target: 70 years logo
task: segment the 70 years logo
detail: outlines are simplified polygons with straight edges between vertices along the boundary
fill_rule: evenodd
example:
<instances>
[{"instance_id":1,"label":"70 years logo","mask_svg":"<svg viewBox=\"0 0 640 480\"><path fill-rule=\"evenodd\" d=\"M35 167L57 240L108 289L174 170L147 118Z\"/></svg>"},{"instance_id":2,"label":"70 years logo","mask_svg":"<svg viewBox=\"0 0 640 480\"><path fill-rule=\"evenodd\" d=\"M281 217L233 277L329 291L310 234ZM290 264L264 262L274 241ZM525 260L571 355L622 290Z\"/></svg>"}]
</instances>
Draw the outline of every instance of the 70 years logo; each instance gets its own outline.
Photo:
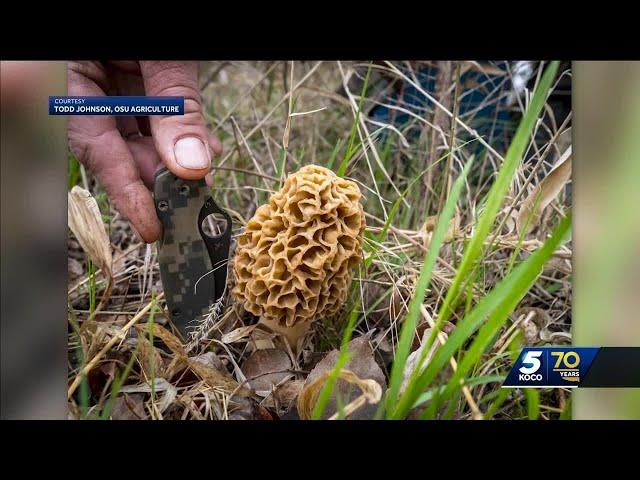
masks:
<instances>
[{"instance_id":1,"label":"70 years logo","mask_svg":"<svg viewBox=\"0 0 640 480\"><path fill-rule=\"evenodd\" d=\"M554 387L573 388L578 387L597 353L598 348L568 347L525 347L505 380L503 387L528 387L533 388Z\"/></svg>"}]
</instances>

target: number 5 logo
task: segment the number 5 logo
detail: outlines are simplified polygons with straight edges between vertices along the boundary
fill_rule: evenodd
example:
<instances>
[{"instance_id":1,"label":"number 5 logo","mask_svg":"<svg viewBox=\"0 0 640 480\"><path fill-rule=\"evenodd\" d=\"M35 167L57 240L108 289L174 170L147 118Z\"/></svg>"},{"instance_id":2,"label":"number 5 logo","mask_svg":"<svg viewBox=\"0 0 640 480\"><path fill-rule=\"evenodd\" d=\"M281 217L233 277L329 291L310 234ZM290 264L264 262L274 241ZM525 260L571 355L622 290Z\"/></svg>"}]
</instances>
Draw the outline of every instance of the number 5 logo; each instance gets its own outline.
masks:
<instances>
[{"instance_id":1,"label":"number 5 logo","mask_svg":"<svg viewBox=\"0 0 640 480\"><path fill-rule=\"evenodd\" d=\"M532 374L536 372L541 366L541 362L538 357L542 355L543 351L527 351L522 361L522 365L519 370L523 374Z\"/></svg>"}]
</instances>

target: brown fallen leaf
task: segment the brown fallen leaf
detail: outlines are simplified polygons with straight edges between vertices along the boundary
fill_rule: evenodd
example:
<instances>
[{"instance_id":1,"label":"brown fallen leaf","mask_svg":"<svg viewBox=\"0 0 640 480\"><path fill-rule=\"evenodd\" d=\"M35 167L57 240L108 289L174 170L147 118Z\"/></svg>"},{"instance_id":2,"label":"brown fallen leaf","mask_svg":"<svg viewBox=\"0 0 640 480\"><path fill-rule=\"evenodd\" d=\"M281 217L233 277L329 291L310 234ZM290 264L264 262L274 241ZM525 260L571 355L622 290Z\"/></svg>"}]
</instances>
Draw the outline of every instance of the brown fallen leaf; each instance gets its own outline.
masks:
<instances>
[{"instance_id":1,"label":"brown fallen leaf","mask_svg":"<svg viewBox=\"0 0 640 480\"><path fill-rule=\"evenodd\" d=\"M520 326L524 334L525 345L534 345L544 339L542 337L544 336L543 332L548 332L548 327L552 324L552 320L548 312L542 308L534 307L522 307L514 312L514 317L517 318L524 317Z\"/></svg>"},{"instance_id":2,"label":"brown fallen leaf","mask_svg":"<svg viewBox=\"0 0 640 480\"><path fill-rule=\"evenodd\" d=\"M160 338L166 346L170 349L173 354L183 357L186 357L186 353L183 346L182 342L173 334L165 328L159 325L154 325L154 337Z\"/></svg>"},{"instance_id":3,"label":"brown fallen leaf","mask_svg":"<svg viewBox=\"0 0 640 480\"><path fill-rule=\"evenodd\" d=\"M144 395L139 393L135 394L129 394L125 393L124 395L118 396L114 402L111 413L111 419L116 420L142 420L147 418L147 417L144 407Z\"/></svg>"},{"instance_id":4,"label":"brown fallen leaf","mask_svg":"<svg viewBox=\"0 0 640 480\"><path fill-rule=\"evenodd\" d=\"M83 249L91 259L104 273L107 278L112 278L112 254L110 241L105 229L100 210L94 197L86 190L76 185L68 194L68 225L74 234Z\"/></svg>"},{"instance_id":5,"label":"brown fallen leaf","mask_svg":"<svg viewBox=\"0 0 640 480\"><path fill-rule=\"evenodd\" d=\"M274 341L277 337L277 335L271 332L264 330L260 324L257 324L255 329L251 331L250 336L250 340L253 347L257 350L275 348L275 341Z\"/></svg>"},{"instance_id":6,"label":"brown fallen leaf","mask_svg":"<svg viewBox=\"0 0 640 480\"><path fill-rule=\"evenodd\" d=\"M298 397L304 386L305 380L289 380L275 389L272 394L265 399L264 404L265 407L272 408L282 414L288 412L294 405Z\"/></svg>"},{"instance_id":7,"label":"brown fallen leaf","mask_svg":"<svg viewBox=\"0 0 640 480\"><path fill-rule=\"evenodd\" d=\"M140 361L145 378L164 377L164 362L157 348L154 348L146 336L144 330L141 328L137 328L138 332L138 336L137 340L140 351L138 355L138 360Z\"/></svg>"},{"instance_id":8,"label":"brown fallen leaf","mask_svg":"<svg viewBox=\"0 0 640 480\"><path fill-rule=\"evenodd\" d=\"M378 384L381 393L386 387L386 381L384 373L375 361L372 349L367 336L361 336L351 341L347 347L351 357L343 369L352 373L342 375L336 383L334 390L325 410L323 418L329 418L338 410L337 397L339 395L343 406L364 396L365 404L360 400L359 408L350 413L349 419L372 419L375 414L376 407L370 403L365 405L366 401L374 400L377 389L372 383ZM336 349L330 352L317 364L307 377L304 387L298 398L298 413L302 419L309 419L318 395L328 376L335 366L340 352Z\"/></svg>"},{"instance_id":9,"label":"brown fallen leaf","mask_svg":"<svg viewBox=\"0 0 640 480\"><path fill-rule=\"evenodd\" d=\"M382 394L382 388L375 380L369 379L364 380L360 378L351 371L346 369L342 369L339 374L339 382L345 381L360 388L361 394L352 400L341 409L341 411L337 411L328 417L329 420L340 418L340 414L347 418L367 403L374 405L380 401ZM301 419L310 419L314 408L324 384L331 374L331 371L326 371L309 384L305 386L298 399L298 412Z\"/></svg>"},{"instance_id":10,"label":"brown fallen leaf","mask_svg":"<svg viewBox=\"0 0 640 480\"><path fill-rule=\"evenodd\" d=\"M422 238L424 247L428 248L437 225L438 221L438 214L427 218L420 231L420 237ZM456 207L455 215L450 221L446 232L444 238L445 243L451 242L455 237L456 233L459 229L460 221L460 212Z\"/></svg>"},{"instance_id":11,"label":"brown fallen leaf","mask_svg":"<svg viewBox=\"0 0 640 480\"><path fill-rule=\"evenodd\" d=\"M111 360L97 366L89 371L86 378L89 386L90 391L108 393L108 388L113 382L116 371L116 363Z\"/></svg>"},{"instance_id":12,"label":"brown fallen leaf","mask_svg":"<svg viewBox=\"0 0 640 480\"><path fill-rule=\"evenodd\" d=\"M94 320L85 320L80 327L80 336L85 348L85 352L84 354L86 358L92 358L102 347L106 341L107 333L105 326L101 323Z\"/></svg>"},{"instance_id":13,"label":"brown fallen leaf","mask_svg":"<svg viewBox=\"0 0 640 480\"><path fill-rule=\"evenodd\" d=\"M210 351L193 357L190 357L193 361L201 363L207 366L211 366L216 369L220 370L224 369L224 365L219 357L213 352Z\"/></svg>"},{"instance_id":14,"label":"brown fallen leaf","mask_svg":"<svg viewBox=\"0 0 640 480\"><path fill-rule=\"evenodd\" d=\"M210 387L216 390L221 391L227 394L232 394L242 396L249 396L250 392L247 388L239 386L238 382L211 366L208 366L194 360L188 359L189 368L205 382Z\"/></svg>"},{"instance_id":15,"label":"brown fallen leaf","mask_svg":"<svg viewBox=\"0 0 640 480\"><path fill-rule=\"evenodd\" d=\"M229 407L229 413L228 420L279 420L278 415L270 411L254 399L252 398L236 398Z\"/></svg>"},{"instance_id":16,"label":"brown fallen leaf","mask_svg":"<svg viewBox=\"0 0 640 480\"><path fill-rule=\"evenodd\" d=\"M242 396L248 396L250 393L248 389L240 386L234 379L218 370L212 365L207 365L198 359L188 358L182 343L178 338L166 329L158 325L154 325L154 336L160 338L177 357L173 362L185 362L187 366L211 388L222 391L227 394L233 393ZM167 370L171 370L168 366Z\"/></svg>"},{"instance_id":17,"label":"brown fallen leaf","mask_svg":"<svg viewBox=\"0 0 640 480\"><path fill-rule=\"evenodd\" d=\"M292 374L288 371L292 368L292 362L287 352L279 349L268 349L264 350L257 350L248 357L242 366L242 371L246 377L249 385L258 395L265 396L269 394L275 386L282 382Z\"/></svg>"},{"instance_id":18,"label":"brown fallen leaf","mask_svg":"<svg viewBox=\"0 0 640 480\"><path fill-rule=\"evenodd\" d=\"M240 327L229 332L225 334L221 337L221 341L226 344L234 343L243 339L249 336L254 329L256 329L257 324L252 325Z\"/></svg>"},{"instance_id":19,"label":"brown fallen leaf","mask_svg":"<svg viewBox=\"0 0 640 480\"><path fill-rule=\"evenodd\" d=\"M556 165L534 189L530 195L524 200L518 214L516 222L516 227L519 234L522 234L526 227L525 234L530 232L539 222L542 212L555 198L563 189L565 185L571 178L572 164L571 158L572 154L572 148L570 145L558 161Z\"/></svg>"}]
</instances>

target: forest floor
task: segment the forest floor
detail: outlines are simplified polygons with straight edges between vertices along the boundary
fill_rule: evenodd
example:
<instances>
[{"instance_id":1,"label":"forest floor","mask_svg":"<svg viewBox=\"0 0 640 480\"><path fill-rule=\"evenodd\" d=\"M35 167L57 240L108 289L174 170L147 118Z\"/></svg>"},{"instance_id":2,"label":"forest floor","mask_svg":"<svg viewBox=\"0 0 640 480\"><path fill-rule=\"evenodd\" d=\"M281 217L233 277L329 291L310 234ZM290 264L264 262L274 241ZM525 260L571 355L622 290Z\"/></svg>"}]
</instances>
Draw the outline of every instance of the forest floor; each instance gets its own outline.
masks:
<instances>
[{"instance_id":1,"label":"forest floor","mask_svg":"<svg viewBox=\"0 0 640 480\"><path fill-rule=\"evenodd\" d=\"M222 310L204 339L187 349L172 325L163 300L156 246L140 243L93 178L71 157L69 163L70 186L85 187L97 201L113 258L110 276L92 262L69 231L69 417L115 419L236 419L355 418L556 419L571 416L570 389L525 390L500 388L521 346L571 344L572 248L570 240L556 245L536 268L536 256L571 209L570 163L571 157L570 69L561 63L547 92L539 93L547 63L409 62L352 63L351 62L201 62L201 93L210 130L221 139L225 152L215 161L213 197L231 215L234 240L259 206L278 190L282 179L307 164L322 165L358 183L366 220L363 265L356 271L348 298L337 314L313 323L307 336L296 346L261 326L227 290ZM459 182L461 188L440 243L435 233ZM527 131L524 113L536 100L539 94L544 104ZM341 373L334 392L326 385L340 360L353 377ZM399 370L393 373L397 352L407 350ZM423 267L432 249L434 265L427 273ZM533 271L530 284L516 277ZM414 365L421 353L425 362L418 372ZM410 322L402 347L402 327ZM501 175L514 165L507 178Z\"/></svg>"}]
</instances>

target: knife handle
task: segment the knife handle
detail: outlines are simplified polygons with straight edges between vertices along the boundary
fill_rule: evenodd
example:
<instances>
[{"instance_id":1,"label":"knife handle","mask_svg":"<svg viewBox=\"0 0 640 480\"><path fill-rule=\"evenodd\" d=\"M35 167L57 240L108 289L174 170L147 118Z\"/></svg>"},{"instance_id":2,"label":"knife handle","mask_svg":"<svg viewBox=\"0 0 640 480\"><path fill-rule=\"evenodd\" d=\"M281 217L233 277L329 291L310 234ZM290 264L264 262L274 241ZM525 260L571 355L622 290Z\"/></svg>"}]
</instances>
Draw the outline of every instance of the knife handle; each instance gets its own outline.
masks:
<instances>
[{"instance_id":1,"label":"knife handle","mask_svg":"<svg viewBox=\"0 0 640 480\"><path fill-rule=\"evenodd\" d=\"M194 325L208 313L210 308L223 293L226 282L226 265L231 235L231 219L227 213L215 205L209 188L204 180L185 180L178 177L164 167L155 174L154 195L156 211L162 225L162 235L158 243L158 258L162 283L169 312L174 324L186 339L189 327ZM221 230L212 235L203 229L203 222L211 213L224 221L217 223Z\"/></svg>"}]
</instances>

